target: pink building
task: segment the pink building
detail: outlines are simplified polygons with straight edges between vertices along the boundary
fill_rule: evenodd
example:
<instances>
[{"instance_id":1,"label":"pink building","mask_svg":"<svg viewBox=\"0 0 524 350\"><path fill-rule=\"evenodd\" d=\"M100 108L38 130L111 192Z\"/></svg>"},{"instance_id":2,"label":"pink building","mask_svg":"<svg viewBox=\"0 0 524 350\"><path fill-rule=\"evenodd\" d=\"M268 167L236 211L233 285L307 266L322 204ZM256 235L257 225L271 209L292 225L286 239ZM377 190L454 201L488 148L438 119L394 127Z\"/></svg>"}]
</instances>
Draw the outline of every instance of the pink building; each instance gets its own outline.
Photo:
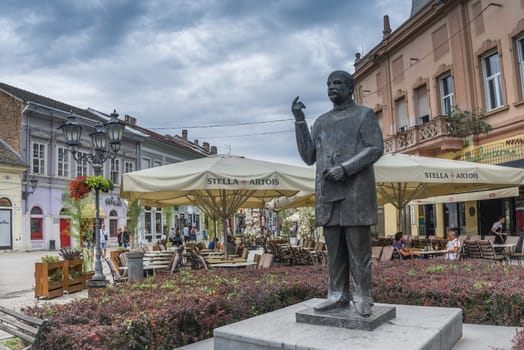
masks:
<instances>
[{"instance_id":1,"label":"pink building","mask_svg":"<svg viewBox=\"0 0 524 350\"><path fill-rule=\"evenodd\" d=\"M373 107L383 130L386 153L396 152L473 161L519 167L524 167L524 18L524 1L450 0L413 0L411 17L397 29L392 32L387 15L384 17L383 40L364 56L356 55L354 76L356 82L355 97L358 103ZM447 228L454 228L463 234L485 234L498 215L506 215L508 233L524 232L524 194L516 197L489 200L418 206L411 208L411 216L406 218L406 223L411 225L412 233L443 235ZM386 223L381 229L387 234L391 233Z\"/></svg>"}]
</instances>

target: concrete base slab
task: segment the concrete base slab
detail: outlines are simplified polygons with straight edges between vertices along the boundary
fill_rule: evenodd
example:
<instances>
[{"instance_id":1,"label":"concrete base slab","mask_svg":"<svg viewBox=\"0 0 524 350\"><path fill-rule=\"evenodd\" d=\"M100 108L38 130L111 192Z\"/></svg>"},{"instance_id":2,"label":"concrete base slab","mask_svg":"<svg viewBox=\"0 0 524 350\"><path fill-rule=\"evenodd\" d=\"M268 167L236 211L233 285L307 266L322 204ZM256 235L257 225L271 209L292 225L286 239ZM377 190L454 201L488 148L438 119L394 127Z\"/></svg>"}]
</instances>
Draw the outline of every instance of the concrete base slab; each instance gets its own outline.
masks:
<instances>
[{"instance_id":1,"label":"concrete base slab","mask_svg":"<svg viewBox=\"0 0 524 350\"><path fill-rule=\"evenodd\" d=\"M252 350L275 349L313 350L318 349L340 350L349 348L353 350L364 349L371 350L375 349L432 350L449 350L462 336L462 313L461 309L380 304L375 305L396 307L396 317L371 331L355 330L299 323L295 321L295 312L313 307L322 301L322 299L313 299L289 307L218 328L214 330L214 350Z\"/></svg>"},{"instance_id":2,"label":"concrete base slab","mask_svg":"<svg viewBox=\"0 0 524 350\"><path fill-rule=\"evenodd\" d=\"M317 312L312 308L301 310L296 313L296 321L299 323L305 323L309 324L344 328L371 331L385 322L396 317L395 307L376 305L372 309L372 315L368 317L364 317L357 313L353 306L341 309L338 309L325 312Z\"/></svg>"}]
</instances>

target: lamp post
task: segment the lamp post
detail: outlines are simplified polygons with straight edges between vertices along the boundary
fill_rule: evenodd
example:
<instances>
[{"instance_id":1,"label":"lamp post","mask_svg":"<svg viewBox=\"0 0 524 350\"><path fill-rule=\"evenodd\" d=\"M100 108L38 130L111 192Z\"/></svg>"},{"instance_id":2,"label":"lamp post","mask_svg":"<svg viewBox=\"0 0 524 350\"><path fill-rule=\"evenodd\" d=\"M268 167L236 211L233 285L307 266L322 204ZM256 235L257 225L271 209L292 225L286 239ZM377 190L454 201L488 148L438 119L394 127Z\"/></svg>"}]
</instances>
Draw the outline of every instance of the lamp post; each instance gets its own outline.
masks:
<instances>
[{"instance_id":1,"label":"lamp post","mask_svg":"<svg viewBox=\"0 0 524 350\"><path fill-rule=\"evenodd\" d=\"M103 124L99 122L95 126L95 132L90 133L92 144L92 149L90 153L79 153L81 142L82 127L76 120L76 116L72 113L68 116L68 120L60 127L64 134L66 144L73 157L77 161L88 161L93 167L95 176L103 176L103 165L106 160L115 158L120 147L125 125L118 120L118 115L114 109L110 121ZM105 287L107 283L103 271L101 262L100 233L99 192L98 187L95 191L95 237L96 241L95 250L95 272L91 280L87 282L89 287Z\"/></svg>"}]
</instances>

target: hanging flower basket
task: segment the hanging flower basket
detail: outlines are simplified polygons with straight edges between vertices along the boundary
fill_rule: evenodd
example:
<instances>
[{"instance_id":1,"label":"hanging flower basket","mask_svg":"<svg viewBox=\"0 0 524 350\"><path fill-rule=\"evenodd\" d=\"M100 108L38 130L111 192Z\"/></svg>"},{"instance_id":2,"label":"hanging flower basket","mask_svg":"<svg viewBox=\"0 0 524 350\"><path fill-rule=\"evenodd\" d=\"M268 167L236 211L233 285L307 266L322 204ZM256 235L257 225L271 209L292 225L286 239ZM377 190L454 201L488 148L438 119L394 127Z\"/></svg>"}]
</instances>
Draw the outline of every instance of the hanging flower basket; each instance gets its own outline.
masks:
<instances>
[{"instance_id":1,"label":"hanging flower basket","mask_svg":"<svg viewBox=\"0 0 524 350\"><path fill-rule=\"evenodd\" d=\"M107 179L102 176L81 176L77 178L72 180L69 187L70 191L70 197L77 200L85 198L91 191L97 189L103 192L108 192L112 191L114 187L111 181Z\"/></svg>"}]
</instances>

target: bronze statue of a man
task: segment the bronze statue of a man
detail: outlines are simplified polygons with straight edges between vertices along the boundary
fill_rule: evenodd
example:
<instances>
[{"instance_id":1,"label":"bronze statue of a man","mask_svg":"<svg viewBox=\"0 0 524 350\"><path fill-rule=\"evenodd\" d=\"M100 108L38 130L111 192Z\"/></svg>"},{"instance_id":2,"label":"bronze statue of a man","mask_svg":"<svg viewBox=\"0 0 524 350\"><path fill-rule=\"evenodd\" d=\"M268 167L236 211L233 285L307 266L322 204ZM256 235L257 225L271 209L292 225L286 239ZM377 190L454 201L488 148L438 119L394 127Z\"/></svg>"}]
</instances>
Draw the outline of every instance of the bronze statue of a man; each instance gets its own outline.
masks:
<instances>
[{"instance_id":1,"label":"bronze statue of a man","mask_svg":"<svg viewBox=\"0 0 524 350\"><path fill-rule=\"evenodd\" d=\"M376 192L373 165L383 154L383 136L375 115L371 109L354 103L352 98L354 83L352 75L344 71L335 71L329 75L327 82L328 95L333 104L333 109L316 119L310 134L303 110L306 106L296 97L292 104L292 111L295 118L296 139L299 153L304 162L310 165L316 163L316 226L323 226L328 254L329 283L327 300L314 308L320 312L349 306L350 276L352 288L352 300L356 310L361 316L370 316L373 303L371 292L371 225L377 223Z\"/></svg>"}]
</instances>

